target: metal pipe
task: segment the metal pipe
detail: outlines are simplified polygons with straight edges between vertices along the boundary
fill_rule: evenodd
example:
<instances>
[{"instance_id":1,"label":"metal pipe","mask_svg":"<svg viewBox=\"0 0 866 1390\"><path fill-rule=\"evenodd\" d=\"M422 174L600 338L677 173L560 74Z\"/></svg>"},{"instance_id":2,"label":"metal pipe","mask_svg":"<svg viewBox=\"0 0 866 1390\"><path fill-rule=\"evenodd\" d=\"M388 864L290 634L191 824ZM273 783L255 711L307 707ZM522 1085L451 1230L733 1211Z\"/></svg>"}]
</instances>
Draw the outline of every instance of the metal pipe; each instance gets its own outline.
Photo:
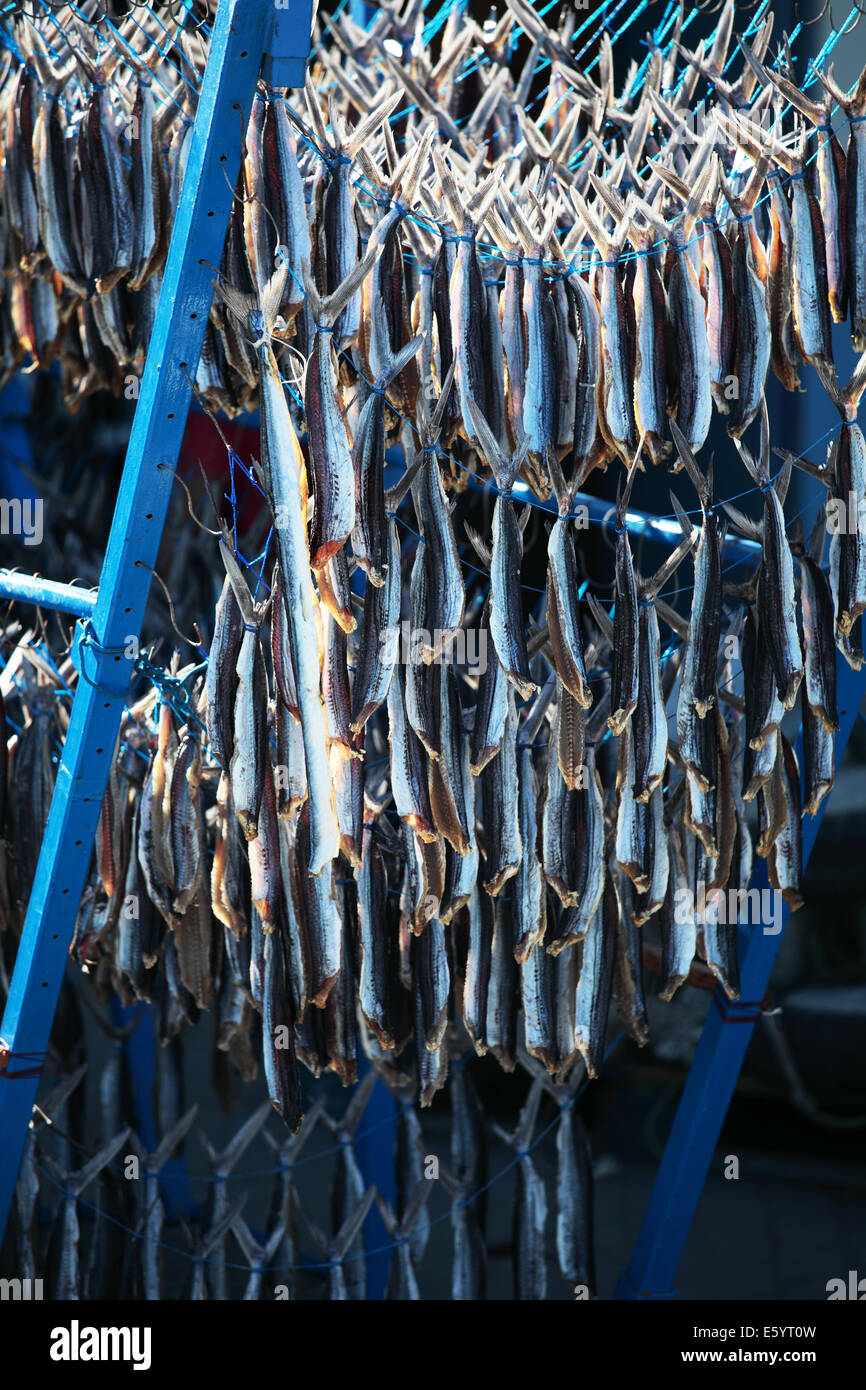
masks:
<instances>
[{"instance_id":1,"label":"metal pipe","mask_svg":"<svg viewBox=\"0 0 866 1390\"><path fill-rule=\"evenodd\" d=\"M97 605L98 589L88 589L74 585L48 580L36 575L31 575L0 568L0 598L29 603L84 618L91 618Z\"/></svg>"},{"instance_id":2,"label":"metal pipe","mask_svg":"<svg viewBox=\"0 0 866 1390\"><path fill-rule=\"evenodd\" d=\"M682 530L674 517L661 517L630 507L626 514L626 527L631 535L674 547L682 540ZM577 492L574 499L574 512L581 507L586 509L586 520L589 525L612 529L615 524L615 505L609 501L587 493ZM743 563L759 559L762 552L760 542L746 537L735 535L728 531L724 543L725 553L734 563ZM525 501L537 509L557 516L556 502L539 502L524 483L518 481L514 484L513 493L516 502ZM492 484L470 475L467 488L474 490L495 489ZM398 445L386 453L386 463L390 467L403 457Z\"/></svg>"}]
</instances>

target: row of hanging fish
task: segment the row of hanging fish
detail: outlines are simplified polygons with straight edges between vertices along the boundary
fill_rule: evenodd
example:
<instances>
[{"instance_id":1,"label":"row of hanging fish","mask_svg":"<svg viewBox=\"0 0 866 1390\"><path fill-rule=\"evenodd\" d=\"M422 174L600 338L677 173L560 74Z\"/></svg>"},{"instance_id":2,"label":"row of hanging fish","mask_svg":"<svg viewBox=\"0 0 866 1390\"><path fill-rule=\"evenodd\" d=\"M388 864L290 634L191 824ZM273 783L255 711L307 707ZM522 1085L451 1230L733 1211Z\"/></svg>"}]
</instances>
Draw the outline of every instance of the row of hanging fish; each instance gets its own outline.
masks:
<instances>
[{"instance_id":1,"label":"row of hanging fish","mask_svg":"<svg viewBox=\"0 0 866 1390\"><path fill-rule=\"evenodd\" d=\"M394 1087L414 1088L427 1104L448 1075L448 1040L464 1027L476 1050L513 1069L520 1044L563 1084L580 1056L598 1074L612 1000L635 1042L647 1041L641 932L657 933L663 945L662 995L670 999L701 954L730 997L738 995L737 918L712 906L749 888L753 853L766 858L770 885L792 908L800 905L801 813L815 814L833 782L836 650L859 667L866 573L860 528L833 526L836 505L864 498L866 449L856 418L866 362L842 385L820 325L847 298L858 348L863 176L854 121L845 178L837 158L809 188L800 131L755 121L791 80L766 64L773 20L761 21L735 89L722 79L735 11L726 5L710 51L654 53L640 79L640 98L613 100L612 53L603 45L599 86L568 60L568 44L512 3L495 35L448 25L437 66L413 40L399 65L383 46L393 9L361 43L320 50L331 93L326 111L312 80L294 103L264 91L256 101L198 383L210 407L231 405L207 374L218 339L261 410L258 481L274 532L262 569L247 568L227 527L218 545L227 576L215 613L205 681L176 720L171 692L127 722L100 821L94 867L72 950L89 971L130 998L158 999L163 1040L212 1007L222 1048L242 1077L254 1074L260 1044L271 1100L294 1130L302 1118L298 1063L354 1081L359 1043ZM843 417L826 466L794 459L826 482L830 501L808 541L787 531L783 508L792 459L774 472L764 386L785 347L789 384L810 363ZM52 711L25 704L5 765L4 921L16 923L29 893L46 798L34 807L29 767L51 778ZM675 499L683 539L655 574L641 575L632 556L627 510L644 457L682 473L697 496L696 526ZM627 467L617 500L612 614L584 589L577 559L577 492L591 471L619 457ZM526 497L556 500L548 538L546 593L529 615L521 583ZM722 523L710 465L698 463L714 407L730 418L726 492L762 494L760 522L729 507ZM496 485L490 534L471 533L475 564L468 580L450 497L472 472ZM531 65L515 80L505 60L515 19L551 61L550 88L537 121L525 113ZM461 117L455 70L480 43L488 84L471 120ZM756 559L741 584L725 584L721 552L728 523L746 534ZM691 139L682 115L704 77L714 92L709 128ZM849 256L844 281L813 280L844 223ZM800 700L806 796L783 718ZM681 566L693 581L688 616L664 600ZM406 474L385 492L385 448L401 443ZM771 194L771 243L762 244L754 214L763 188ZM416 107L399 136L390 122L405 94ZM122 285L116 264L98 275L106 298ZM405 660L395 639L406 623L414 639ZM447 239L432 226L447 212Z\"/></svg>"},{"instance_id":2,"label":"row of hanging fish","mask_svg":"<svg viewBox=\"0 0 866 1390\"><path fill-rule=\"evenodd\" d=\"M41 1280L45 1296L59 1300L188 1298L193 1301L241 1297L246 1301L315 1297L321 1285L328 1300L362 1300L368 1295L364 1222L375 1202L393 1247L385 1298L414 1301L422 1297L431 1224L428 1199L440 1185L449 1202L444 1218L453 1230L450 1285L453 1299L479 1301L486 1297L488 1256L487 1189L497 1178L489 1159L488 1124L463 1058L458 1059L449 1085L450 1123L447 1154L438 1154L411 1104L399 1107L394 1152L396 1197L394 1209L363 1177L354 1148L374 1080L373 1072L358 1086L342 1116L333 1119L319 1099L296 1136L277 1141L263 1127L272 1111L267 1101L249 1116L222 1151L215 1150L197 1123L197 1104L176 1116L151 1154L122 1120L122 1051L117 1045L99 1081L100 1128L107 1136L94 1153L69 1133L68 1104L88 1068L83 1065L64 1077L39 1100L25 1148L5 1245L7 1265L23 1280ZM576 1087L558 1088L524 1055L524 1063L535 1075L514 1136L493 1125L495 1135L520 1154L514 1197L514 1234L511 1255L515 1298L541 1300L556 1291L547 1278L551 1254L571 1295L596 1297L592 1153L575 1101ZM168 1163L185 1149L188 1163L193 1134L205 1153L207 1197L199 1218L181 1221L183 1232L175 1235L159 1181ZM259 1135L264 1138L274 1162L272 1188L263 1231L250 1227L241 1160ZM553 1098L556 1155L552 1220L548 1220L548 1185L539 1169L539 1108L546 1092ZM311 1190L300 1169L313 1163L319 1173L327 1156L333 1155L327 1234L306 1208ZM174 1292L165 1249L183 1257L184 1288ZM232 1277L232 1270L249 1267L249 1274Z\"/></svg>"},{"instance_id":3,"label":"row of hanging fish","mask_svg":"<svg viewBox=\"0 0 866 1390\"><path fill-rule=\"evenodd\" d=\"M834 382L831 323L849 320L855 350L866 349L866 76L847 94L827 69L797 80L786 36L771 63L774 16L768 12L741 48L740 76L729 73L736 6L727 0L710 41L684 47L682 7L665 50L647 34L650 57L617 85L610 38L600 36L596 76L585 71L569 36L577 17L566 13L556 34L521 0L509 0L499 20L480 27L455 7L445 26L437 59L423 40L422 9L413 1L381 10L365 35L342 13L315 47L305 92L259 92L250 119L219 277L236 294L262 294L278 265L289 272L272 311L288 349L276 344L288 378L327 355L304 285L311 274L320 296L330 295L358 262L359 246L379 237L385 256L333 316L343 408L363 372L371 384L416 328L426 340L416 365L405 367L388 399L411 417L419 387L457 367L442 436L478 444L468 401L482 411L502 445L529 439L523 475L543 496L550 493L544 454L552 446L578 479L617 456L630 464L639 443L654 463L673 458L665 418L672 413L693 451L706 440L714 406L736 438L754 421L770 368L787 390L798 388L806 363ZM4 369L61 358L70 406L101 385L120 393L141 372L189 153L206 51L201 36L181 26L170 48L155 19L133 15L111 29L86 5L87 28L72 10L11 24L14 40L0 85L0 129L4 151L0 253L8 277L0 315ZM255 404L262 385L246 329L218 302L210 315L197 382L206 399L232 414ZM550 74L544 96L530 101L537 66L547 62ZM532 49L516 71L515 40L525 33Z\"/></svg>"}]
</instances>

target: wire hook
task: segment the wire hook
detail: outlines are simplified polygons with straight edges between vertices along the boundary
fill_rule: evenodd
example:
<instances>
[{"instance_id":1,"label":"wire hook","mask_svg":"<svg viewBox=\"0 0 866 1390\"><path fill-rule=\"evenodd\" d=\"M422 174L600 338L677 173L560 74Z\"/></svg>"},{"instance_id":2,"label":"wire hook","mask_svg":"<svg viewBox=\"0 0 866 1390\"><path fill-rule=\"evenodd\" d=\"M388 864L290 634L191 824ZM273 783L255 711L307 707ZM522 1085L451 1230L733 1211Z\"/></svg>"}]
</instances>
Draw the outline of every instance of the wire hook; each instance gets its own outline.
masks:
<instances>
[{"instance_id":1,"label":"wire hook","mask_svg":"<svg viewBox=\"0 0 866 1390\"><path fill-rule=\"evenodd\" d=\"M136 567L142 567L148 570L157 581L162 589L166 598L169 607L171 624L176 634L187 644L199 650L202 644L186 636L178 627L175 618L175 610L173 600L167 586L155 569L141 560L135 562Z\"/></svg>"},{"instance_id":2,"label":"wire hook","mask_svg":"<svg viewBox=\"0 0 866 1390\"><path fill-rule=\"evenodd\" d=\"M857 11L857 17L852 25L850 29L844 29L837 35L837 40L844 36L851 34L858 25L866 11L856 4L852 7ZM831 26L832 24L832 11L831 13Z\"/></svg>"},{"instance_id":3,"label":"wire hook","mask_svg":"<svg viewBox=\"0 0 866 1390\"><path fill-rule=\"evenodd\" d=\"M794 7L795 17L798 23L804 28L811 27L822 19L829 9L830 0L825 0L824 10L811 21L803 21L800 13L799 4L797 1Z\"/></svg>"}]
</instances>

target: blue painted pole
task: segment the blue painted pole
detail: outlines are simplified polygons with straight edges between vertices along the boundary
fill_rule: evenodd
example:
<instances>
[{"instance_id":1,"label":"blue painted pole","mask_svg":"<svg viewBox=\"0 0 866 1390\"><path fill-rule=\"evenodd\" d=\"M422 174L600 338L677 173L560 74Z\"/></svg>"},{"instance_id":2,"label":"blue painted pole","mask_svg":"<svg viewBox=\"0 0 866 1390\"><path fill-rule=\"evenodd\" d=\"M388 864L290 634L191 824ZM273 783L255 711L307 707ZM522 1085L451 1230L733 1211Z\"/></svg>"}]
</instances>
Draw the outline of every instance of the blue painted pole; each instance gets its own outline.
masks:
<instances>
[{"instance_id":1,"label":"blue painted pole","mask_svg":"<svg viewBox=\"0 0 866 1390\"><path fill-rule=\"evenodd\" d=\"M674 1281L682 1252L761 1005L790 913L785 905L780 933L767 935L759 926L740 927L741 999L733 1004L717 989L684 1088L629 1267L620 1277L614 1297L618 1299L674 1299ZM854 673L840 655L836 660L840 728L836 736L836 766L840 763L866 689L866 670ZM827 802L825 798L817 816L803 819L802 848L804 869L817 837ZM765 861L761 860L753 875L751 887L763 889L768 885ZM802 768L802 732L796 750Z\"/></svg>"},{"instance_id":2,"label":"blue painted pole","mask_svg":"<svg viewBox=\"0 0 866 1390\"><path fill-rule=\"evenodd\" d=\"M394 1158L396 1135L396 1101L381 1080L377 1080L369 1099L362 1122L362 1131L355 1141L355 1154L367 1187L372 1183L393 1210L396 1206L396 1176ZM366 1260L367 1300L383 1300L391 1259L391 1250L382 1248L390 1245L390 1238L375 1204L366 1218L364 1229L365 1246L368 1250L380 1252L368 1255ZM371 1065L364 1053L359 1053L359 1080L370 1070Z\"/></svg>"},{"instance_id":3,"label":"blue painted pole","mask_svg":"<svg viewBox=\"0 0 866 1390\"><path fill-rule=\"evenodd\" d=\"M84 618L92 618L97 602L97 591L45 579L41 577L0 569L0 596L6 599L38 605Z\"/></svg>"},{"instance_id":4,"label":"blue painted pole","mask_svg":"<svg viewBox=\"0 0 866 1390\"><path fill-rule=\"evenodd\" d=\"M213 292L211 265L219 263L239 166L238 113L245 125L265 52L269 49L275 13L274 0L220 0L180 204L174 226L158 308L93 615L80 650L82 670L2 1024L2 1036L12 1055L0 1081L0 1236L5 1226L38 1081L31 1073L44 1057L132 670L132 659L124 653L131 637L140 633L152 577L146 567L156 563L172 486L171 472L177 461Z\"/></svg>"}]
</instances>

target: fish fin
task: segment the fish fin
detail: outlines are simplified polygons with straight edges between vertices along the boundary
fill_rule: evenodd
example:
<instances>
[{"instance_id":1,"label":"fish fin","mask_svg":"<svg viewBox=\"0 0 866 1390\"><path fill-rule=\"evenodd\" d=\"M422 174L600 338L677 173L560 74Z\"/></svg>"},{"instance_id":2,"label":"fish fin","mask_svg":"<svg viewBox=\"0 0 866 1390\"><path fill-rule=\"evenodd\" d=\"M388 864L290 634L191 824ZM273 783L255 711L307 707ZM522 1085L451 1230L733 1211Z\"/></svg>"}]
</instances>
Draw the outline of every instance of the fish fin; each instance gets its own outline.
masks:
<instances>
[{"instance_id":1,"label":"fish fin","mask_svg":"<svg viewBox=\"0 0 866 1390\"><path fill-rule=\"evenodd\" d=\"M517 474L519 465L510 460L503 454L481 409L471 397L467 396L466 403L478 444L484 460L494 473L498 486L506 490L510 489Z\"/></svg>"},{"instance_id":2,"label":"fish fin","mask_svg":"<svg viewBox=\"0 0 866 1390\"><path fill-rule=\"evenodd\" d=\"M267 1266L274 1257L285 1235L288 1222L287 1215L283 1214L270 1234L263 1248L263 1255L262 1264Z\"/></svg>"},{"instance_id":3,"label":"fish fin","mask_svg":"<svg viewBox=\"0 0 866 1390\"><path fill-rule=\"evenodd\" d=\"M671 433L680 459L697 493L703 512L708 515L712 502L711 480L709 474L705 477L701 472L696 460L695 456L675 420L671 419L670 424Z\"/></svg>"},{"instance_id":4,"label":"fish fin","mask_svg":"<svg viewBox=\"0 0 866 1390\"><path fill-rule=\"evenodd\" d=\"M400 1222L394 1210L388 1202L380 1193L376 1192L375 1197L375 1202L384 1226L388 1235L392 1241L396 1242L400 1232Z\"/></svg>"},{"instance_id":5,"label":"fish fin","mask_svg":"<svg viewBox=\"0 0 866 1390\"><path fill-rule=\"evenodd\" d=\"M204 1236L199 1243L197 1249L199 1257L205 1257L210 1254L236 1222L247 1200L247 1194L243 1193L233 1202L229 1208Z\"/></svg>"},{"instance_id":6,"label":"fish fin","mask_svg":"<svg viewBox=\"0 0 866 1390\"><path fill-rule=\"evenodd\" d=\"M234 554L231 536L223 538L223 542L220 547L220 552L236 599L245 625L256 626L255 606L250 592Z\"/></svg>"},{"instance_id":7,"label":"fish fin","mask_svg":"<svg viewBox=\"0 0 866 1390\"><path fill-rule=\"evenodd\" d=\"M464 523L464 530L471 544L483 566L489 571L492 563L492 553L489 546L483 541L479 533L472 528L468 523Z\"/></svg>"},{"instance_id":8,"label":"fish fin","mask_svg":"<svg viewBox=\"0 0 866 1390\"><path fill-rule=\"evenodd\" d=\"M448 1196L455 1201L459 1201L469 1195L466 1190L465 1184L461 1184L448 1168L445 1167L440 1160L439 1167L439 1179Z\"/></svg>"},{"instance_id":9,"label":"fish fin","mask_svg":"<svg viewBox=\"0 0 866 1390\"><path fill-rule=\"evenodd\" d=\"M773 481L772 485L781 506L783 507L785 502L793 473L793 468L783 466L777 473Z\"/></svg>"},{"instance_id":10,"label":"fish fin","mask_svg":"<svg viewBox=\"0 0 866 1390\"><path fill-rule=\"evenodd\" d=\"M227 1174L232 1170L237 1161L258 1133L271 1113L271 1104L269 1100L264 1102L243 1124L221 1154L217 1154L217 1167L220 1174Z\"/></svg>"},{"instance_id":11,"label":"fish fin","mask_svg":"<svg viewBox=\"0 0 866 1390\"><path fill-rule=\"evenodd\" d=\"M690 190L688 199L677 221L677 226L681 228L685 239L690 237L703 205L711 196L710 189L717 177L717 171L715 163L712 159L713 148L712 134L700 143L687 169L686 180Z\"/></svg>"},{"instance_id":12,"label":"fish fin","mask_svg":"<svg viewBox=\"0 0 866 1390\"><path fill-rule=\"evenodd\" d=\"M567 484L557 451L549 441L546 448L546 459L548 471L556 499L560 516L565 516L570 511L577 481Z\"/></svg>"},{"instance_id":13,"label":"fish fin","mask_svg":"<svg viewBox=\"0 0 866 1390\"><path fill-rule=\"evenodd\" d=\"M369 238L367 254L353 268L329 297L320 298L311 270L306 262L302 262L302 277L306 294L316 326L325 329L333 326L346 304L360 287L384 249L384 240L377 234L389 217L388 213L377 225Z\"/></svg>"},{"instance_id":14,"label":"fish fin","mask_svg":"<svg viewBox=\"0 0 866 1390\"><path fill-rule=\"evenodd\" d=\"M813 69L817 78L849 118L866 113L866 69L861 73L854 92L850 94L846 92L836 83L834 75L834 63L829 63L826 75L817 70Z\"/></svg>"},{"instance_id":15,"label":"fish fin","mask_svg":"<svg viewBox=\"0 0 866 1390\"><path fill-rule=\"evenodd\" d=\"M308 70L305 79L305 99L314 134L322 148L328 151L332 151L333 147L326 130L322 116L317 94Z\"/></svg>"},{"instance_id":16,"label":"fish fin","mask_svg":"<svg viewBox=\"0 0 866 1390\"><path fill-rule=\"evenodd\" d=\"M463 202L458 191L456 181L452 172L440 151L438 145L434 144L431 149L436 174L440 184L442 197L447 205L450 214L456 225L463 229L466 218Z\"/></svg>"},{"instance_id":17,"label":"fish fin","mask_svg":"<svg viewBox=\"0 0 866 1390\"><path fill-rule=\"evenodd\" d=\"M620 477L617 489L616 509L617 527L621 530L625 525L628 507L630 500L633 486L637 471L642 468L640 461L645 436L641 435L635 455L627 473L624 488Z\"/></svg>"},{"instance_id":18,"label":"fish fin","mask_svg":"<svg viewBox=\"0 0 866 1390\"><path fill-rule=\"evenodd\" d=\"M453 359L442 384L442 388L429 426L431 443L438 439L442 421L447 405L456 369L456 359Z\"/></svg>"},{"instance_id":19,"label":"fish fin","mask_svg":"<svg viewBox=\"0 0 866 1390\"><path fill-rule=\"evenodd\" d=\"M797 517L790 525L788 529L789 537L789 546L792 554L800 558L805 552L805 548L803 527L801 518Z\"/></svg>"},{"instance_id":20,"label":"fish fin","mask_svg":"<svg viewBox=\"0 0 866 1390\"><path fill-rule=\"evenodd\" d=\"M513 1142L520 1154L526 1153L529 1148L537 1117L543 1090L542 1084L537 1077L532 1083L527 1099L520 1113L518 1124L513 1137Z\"/></svg>"},{"instance_id":21,"label":"fish fin","mask_svg":"<svg viewBox=\"0 0 866 1390\"><path fill-rule=\"evenodd\" d=\"M830 110L830 103L826 101L822 103L812 101L789 79L771 69L765 69L754 60L741 40L740 45L745 57L756 72L759 67L764 75L764 82L768 79L782 96L816 128L828 124Z\"/></svg>"},{"instance_id":22,"label":"fish fin","mask_svg":"<svg viewBox=\"0 0 866 1390\"><path fill-rule=\"evenodd\" d=\"M612 244L583 197L572 187L568 191L576 211L603 262L608 262L613 259L614 251Z\"/></svg>"},{"instance_id":23,"label":"fish fin","mask_svg":"<svg viewBox=\"0 0 866 1390\"><path fill-rule=\"evenodd\" d=\"M860 357L851 378L843 388L841 394L844 405L848 408L845 412L847 420L852 421L856 418L857 408L866 386L866 350Z\"/></svg>"},{"instance_id":24,"label":"fish fin","mask_svg":"<svg viewBox=\"0 0 866 1390\"><path fill-rule=\"evenodd\" d=\"M416 355L424 341L424 336L419 334L408 342L393 356L389 354L385 368L375 381L373 390L380 393L385 391Z\"/></svg>"},{"instance_id":25,"label":"fish fin","mask_svg":"<svg viewBox=\"0 0 866 1390\"><path fill-rule=\"evenodd\" d=\"M372 1184L367 1190L354 1209L349 1215L334 1238L333 1245L338 1260L342 1260L359 1234L376 1194L376 1189Z\"/></svg>"},{"instance_id":26,"label":"fish fin","mask_svg":"<svg viewBox=\"0 0 866 1390\"><path fill-rule=\"evenodd\" d=\"M385 495L389 510L395 510L408 493L414 481L419 474L425 462L425 450L419 450L417 456L396 484L386 491Z\"/></svg>"},{"instance_id":27,"label":"fish fin","mask_svg":"<svg viewBox=\"0 0 866 1390\"><path fill-rule=\"evenodd\" d=\"M758 488L762 488L768 485L769 477L762 468L760 462L755 460L749 449L740 440L735 438L733 442L750 477Z\"/></svg>"},{"instance_id":28,"label":"fish fin","mask_svg":"<svg viewBox=\"0 0 866 1390\"><path fill-rule=\"evenodd\" d=\"M695 533L696 528L694 527L688 514L675 494L671 491L669 494L674 511L676 519L685 537L688 537Z\"/></svg>"},{"instance_id":29,"label":"fish fin","mask_svg":"<svg viewBox=\"0 0 866 1390\"><path fill-rule=\"evenodd\" d=\"M303 1217L308 1233L317 1252L325 1260L329 1259L331 1252L330 1242L324 1232L305 1212Z\"/></svg>"},{"instance_id":30,"label":"fish fin","mask_svg":"<svg viewBox=\"0 0 866 1390\"><path fill-rule=\"evenodd\" d=\"M732 522L739 532L750 539L760 542L762 538L763 530L762 526L754 521L730 503L722 503L724 509Z\"/></svg>"},{"instance_id":31,"label":"fish fin","mask_svg":"<svg viewBox=\"0 0 866 1390\"><path fill-rule=\"evenodd\" d=\"M832 489L834 483L831 469L824 465L814 463L785 449L776 447L773 452L784 461L800 469L811 477L823 483L828 489Z\"/></svg>"},{"instance_id":32,"label":"fish fin","mask_svg":"<svg viewBox=\"0 0 866 1390\"><path fill-rule=\"evenodd\" d=\"M684 205L688 202L689 191L686 185L674 171L669 169L657 159L650 161L652 167L664 184L680 201Z\"/></svg>"},{"instance_id":33,"label":"fish fin","mask_svg":"<svg viewBox=\"0 0 866 1390\"><path fill-rule=\"evenodd\" d=\"M609 184L599 178L590 170L588 176L589 181L599 198L616 222L620 222L625 216L625 205Z\"/></svg>"},{"instance_id":34,"label":"fish fin","mask_svg":"<svg viewBox=\"0 0 866 1390\"><path fill-rule=\"evenodd\" d=\"M41 1128L43 1124L50 1122L52 1116L60 1110L62 1106L78 1085L88 1069L87 1063L82 1063L77 1069L62 1078L58 1084L35 1106L31 1126L35 1130ZM144 1017L144 1010L140 1016Z\"/></svg>"},{"instance_id":35,"label":"fish fin","mask_svg":"<svg viewBox=\"0 0 866 1390\"><path fill-rule=\"evenodd\" d=\"M234 316L247 328L250 316L261 307L255 295L244 294L229 284L224 284L215 279L212 283L214 291Z\"/></svg>"},{"instance_id":36,"label":"fish fin","mask_svg":"<svg viewBox=\"0 0 866 1390\"><path fill-rule=\"evenodd\" d=\"M678 567L693 548L698 538L698 533L693 530L692 535L686 537L671 553L652 578L640 586L644 592L654 596L658 594L675 572Z\"/></svg>"},{"instance_id":37,"label":"fish fin","mask_svg":"<svg viewBox=\"0 0 866 1390\"><path fill-rule=\"evenodd\" d=\"M379 105L363 119L353 132L349 133L342 143L348 156L351 160L382 124L389 119L404 98L405 92L399 87L395 91L386 96Z\"/></svg>"},{"instance_id":38,"label":"fish fin","mask_svg":"<svg viewBox=\"0 0 866 1390\"><path fill-rule=\"evenodd\" d=\"M527 714L521 732L521 741L530 744L534 742L541 727L557 685L557 676L552 673L536 696Z\"/></svg>"},{"instance_id":39,"label":"fish fin","mask_svg":"<svg viewBox=\"0 0 866 1390\"><path fill-rule=\"evenodd\" d=\"M524 1046L519 1045L517 1051L517 1059L522 1067L534 1080L538 1080L550 1096L561 1106L564 1102L567 1094L563 1088L558 1087L541 1063L527 1052Z\"/></svg>"},{"instance_id":40,"label":"fish fin","mask_svg":"<svg viewBox=\"0 0 866 1390\"><path fill-rule=\"evenodd\" d=\"M290 272L288 264L280 264L268 280L261 292L261 310L267 332L272 332L280 310Z\"/></svg>"},{"instance_id":41,"label":"fish fin","mask_svg":"<svg viewBox=\"0 0 866 1390\"><path fill-rule=\"evenodd\" d=\"M219 1155L203 1130L199 1130L197 1136L204 1152L207 1163L212 1170L216 1169Z\"/></svg>"},{"instance_id":42,"label":"fish fin","mask_svg":"<svg viewBox=\"0 0 866 1390\"><path fill-rule=\"evenodd\" d=\"M825 517L823 511L819 508L815 522L806 547L806 552L815 563L820 565L823 554L825 534L826 530Z\"/></svg>"},{"instance_id":43,"label":"fish fin","mask_svg":"<svg viewBox=\"0 0 866 1390\"><path fill-rule=\"evenodd\" d=\"M733 28L735 9L734 0L728 0L725 4L713 35L713 43L707 58L707 66L713 71L721 73L726 64Z\"/></svg>"},{"instance_id":44,"label":"fish fin","mask_svg":"<svg viewBox=\"0 0 866 1390\"><path fill-rule=\"evenodd\" d=\"M609 644L613 645L614 631L613 622L608 613L594 596L587 592L587 600L594 619Z\"/></svg>"},{"instance_id":45,"label":"fish fin","mask_svg":"<svg viewBox=\"0 0 866 1390\"><path fill-rule=\"evenodd\" d=\"M77 1197L114 1157L126 1141L131 1132L130 1127L125 1127L121 1132L108 1142L85 1164L76 1172L68 1175L66 1181L66 1191Z\"/></svg>"},{"instance_id":46,"label":"fish fin","mask_svg":"<svg viewBox=\"0 0 866 1390\"><path fill-rule=\"evenodd\" d=\"M399 1224L399 1235L404 1241L411 1234L428 1200L431 1189L431 1184L429 1180L421 1178L416 1185L408 1199Z\"/></svg>"},{"instance_id":47,"label":"fish fin","mask_svg":"<svg viewBox=\"0 0 866 1390\"><path fill-rule=\"evenodd\" d=\"M196 1102L176 1123L164 1137L155 1151L149 1156L147 1165L150 1172L154 1175L158 1173L174 1152L191 1127L197 1115L199 1107Z\"/></svg>"},{"instance_id":48,"label":"fish fin","mask_svg":"<svg viewBox=\"0 0 866 1390\"><path fill-rule=\"evenodd\" d=\"M755 78L763 88L771 82L778 85L779 81L778 75L765 68L761 61L750 46L746 44L742 38L738 36L737 43L743 57Z\"/></svg>"},{"instance_id":49,"label":"fish fin","mask_svg":"<svg viewBox=\"0 0 866 1390\"><path fill-rule=\"evenodd\" d=\"M466 206L466 214L474 227L479 228L483 225L487 212L494 202L498 194L500 178L499 170L494 170L477 189Z\"/></svg>"},{"instance_id":50,"label":"fish fin","mask_svg":"<svg viewBox=\"0 0 866 1390\"><path fill-rule=\"evenodd\" d=\"M343 1133L351 1137L355 1134L375 1084L375 1072L371 1071L363 1079L357 1087L341 1121L338 1122L339 1130Z\"/></svg>"},{"instance_id":51,"label":"fish fin","mask_svg":"<svg viewBox=\"0 0 866 1390\"><path fill-rule=\"evenodd\" d=\"M241 1248L243 1255L252 1269L264 1263L265 1250L256 1242L249 1227L239 1213L233 1222L231 1228Z\"/></svg>"}]
</instances>

